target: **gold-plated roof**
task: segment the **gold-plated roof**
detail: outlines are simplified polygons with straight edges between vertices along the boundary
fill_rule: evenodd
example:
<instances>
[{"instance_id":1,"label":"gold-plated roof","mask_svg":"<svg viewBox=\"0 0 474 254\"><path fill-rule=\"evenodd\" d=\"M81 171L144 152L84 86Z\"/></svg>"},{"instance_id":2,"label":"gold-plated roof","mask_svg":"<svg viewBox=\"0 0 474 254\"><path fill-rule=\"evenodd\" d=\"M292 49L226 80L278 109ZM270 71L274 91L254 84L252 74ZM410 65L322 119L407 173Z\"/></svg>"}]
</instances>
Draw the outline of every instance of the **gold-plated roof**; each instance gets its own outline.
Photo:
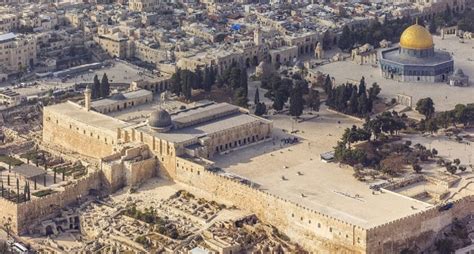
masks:
<instances>
[{"instance_id":1,"label":"gold-plated roof","mask_svg":"<svg viewBox=\"0 0 474 254\"><path fill-rule=\"evenodd\" d=\"M420 25L416 24L414 24L406 29L402 34L400 38L400 45L402 48L417 49L428 49L433 47L433 40L431 35L428 30L424 27Z\"/></svg>"}]
</instances>

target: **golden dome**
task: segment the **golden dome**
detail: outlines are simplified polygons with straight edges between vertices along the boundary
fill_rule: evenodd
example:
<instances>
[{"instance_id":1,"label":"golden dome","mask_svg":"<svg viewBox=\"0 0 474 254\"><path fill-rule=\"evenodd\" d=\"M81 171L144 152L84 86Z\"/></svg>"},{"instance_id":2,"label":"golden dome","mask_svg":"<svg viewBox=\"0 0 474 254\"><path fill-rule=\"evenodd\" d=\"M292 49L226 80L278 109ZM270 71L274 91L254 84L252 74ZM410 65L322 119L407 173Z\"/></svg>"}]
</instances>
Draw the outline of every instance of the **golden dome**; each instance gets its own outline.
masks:
<instances>
[{"instance_id":1,"label":"golden dome","mask_svg":"<svg viewBox=\"0 0 474 254\"><path fill-rule=\"evenodd\" d=\"M402 48L415 49L428 49L433 47L433 40L431 35L427 29L420 25L416 24L407 28L402 34L400 38L400 45Z\"/></svg>"}]
</instances>

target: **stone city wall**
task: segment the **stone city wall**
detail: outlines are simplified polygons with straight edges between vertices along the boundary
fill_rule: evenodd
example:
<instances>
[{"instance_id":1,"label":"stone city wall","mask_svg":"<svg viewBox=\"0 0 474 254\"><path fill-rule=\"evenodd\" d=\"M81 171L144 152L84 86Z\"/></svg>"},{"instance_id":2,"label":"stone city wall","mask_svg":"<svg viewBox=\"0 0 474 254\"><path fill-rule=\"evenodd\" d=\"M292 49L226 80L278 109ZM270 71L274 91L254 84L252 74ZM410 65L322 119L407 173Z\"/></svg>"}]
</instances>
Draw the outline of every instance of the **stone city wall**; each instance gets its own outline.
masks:
<instances>
[{"instance_id":1,"label":"stone city wall","mask_svg":"<svg viewBox=\"0 0 474 254\"><path fill-rule=\"evenodd\" d=\"M108 191L113 192L125 186L132 186L140 183L157 175L157 158L150 156L152 155L147 145L142 145L137 147L127 148L121 152L102 158L101 168L102 168L104 179L104 186Z\"/></svg>"},{"instance_id":2,"label":"stone city wall","mask_svg":"<svg viewBox=\"0 0 474 254\"><path fill-rule=\"evenodd\" d=\"M69 150L94 158L100 158L114 153L114 145L117 144L117 136L115 132L107 131L103 129L94 127L68 118L62 115L57 115L45 109L43 119L43 141L47 143L57 144Z\"/></svg>"},{"instance_id":3,"label":"stone city wall","mask_svg":"<svg viewBox=\"0 0 474 254\"><path fill-rule=\"evenodd\" d=\"M134 162L124 162L126 169L127 175L126 180L127 178L127 185L131 186L139 184L157 175L156 158L151 158L143 160Z\"/></svg>"},{"instance_id":4,"label":"stone city wall","mask_svg":"<svg viewBox=\"0 0 474 254\"><path fill-rule=\"evenodd\" d=\"M176 153L176 149L173 143L158 138L145 132L138 131L135 129L118 129L118 135L120 139L124 140L124 142L139 142L148 145L149 148L156 157L158 161L159 168L166 170L162 171L162 175L173 179L175 174L174 170L176 163L175 157Z\"/></svg>"},{"instance_id":5,"label":"stone city wall","mask_svg":"<svg viewBox=\"0 0 474 254\"><path fill-rule=\"evenodd\" d=\"M101 171L95 171L69 185L65 186L63 191L57 192L41 198L33 198L32 200L18 204L16 209L18 225L15 232L24 233L32 227L38 220L52 215L60 209L77 201L83 196L88 195L90 190L93 189L97 190L101 189Z\"/></svg>"},{"instance_id":6,"label":"stone city wall","mask_svg":"<svg viewBox=\"0 0 474 254\"><path fill-rule=\"evenodd\" d=\"M17 232L18 231L18 227L17 204L6 199L2 198L0 198L0 228L5 228L6 224L10 224L10 226L13 232Z\"/></svg>"},{"instance_id":7,"label":"stone city wall","mask_svg":"<svg viewBox=\"0 0 474 254\"><path fill-rule=\"evenodd\" d=\"M405 248L416 246L422 250L432 245L438 232L445 227L452 223L454 218L463 218L471 214L474 208L474 197L470 196L453 201L453 207L448 210L439 209L442 205L432 207L425 211L383 224L367 230L367 253L399 253Z\"/></svg>"},{"instance_id":8,"label":"stone city wall","mask_svg":"<svg viewBox=\"0 0 474 254\"><path fill-rule=\"evenodd\" d=\"M176 180L194 187L196 192L205 195L211 192L212 198L223 203L230 202L240 208L254 213L262 220L275 226L292 239L314 253L365 253L366 232L364 229L329 216L306 208L302 206L269 193L267 193L231 179L206 170L204 166L195 163L182 158L177 158Z\"/></svg>"}]
</instances>

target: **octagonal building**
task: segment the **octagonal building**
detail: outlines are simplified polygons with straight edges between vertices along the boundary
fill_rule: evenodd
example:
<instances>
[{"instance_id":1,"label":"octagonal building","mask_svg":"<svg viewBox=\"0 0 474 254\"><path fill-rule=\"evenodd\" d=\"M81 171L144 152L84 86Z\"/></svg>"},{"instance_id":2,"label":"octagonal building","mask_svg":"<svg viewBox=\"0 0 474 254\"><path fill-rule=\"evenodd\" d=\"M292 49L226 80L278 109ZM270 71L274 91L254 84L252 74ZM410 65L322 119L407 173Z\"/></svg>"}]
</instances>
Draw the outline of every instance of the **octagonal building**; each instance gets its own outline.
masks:
<instances>
[{"instance_id":1,"label":"octagonal building","mask_svg":"<svg viewBox=\"0 0 474 254\"><path fill-rule=\"evenodd\" d=\"M418 24L414 24L406 29L402 34L400 40L399 47L390 48L381 51L379 55L381 72L384 78L397 80L403 82L447 82L449 75L453 72L454 66L454 62L451 55L447 52L435 50L432 36L426 28Z\"/></svg>"}]
</instances>

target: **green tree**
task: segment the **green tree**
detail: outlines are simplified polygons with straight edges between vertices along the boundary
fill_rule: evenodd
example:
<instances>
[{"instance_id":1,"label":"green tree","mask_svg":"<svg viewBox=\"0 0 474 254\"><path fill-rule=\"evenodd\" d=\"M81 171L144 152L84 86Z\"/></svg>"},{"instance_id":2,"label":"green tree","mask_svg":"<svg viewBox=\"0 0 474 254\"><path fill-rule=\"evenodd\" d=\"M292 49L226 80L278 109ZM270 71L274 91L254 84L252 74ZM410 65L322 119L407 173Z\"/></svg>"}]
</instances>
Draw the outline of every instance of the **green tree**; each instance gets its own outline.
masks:
<instances>
[{"instance_id":1,"label":"green tree","mask_svg":"<svg viewBox=\"0 0 474 254\"><path fill-rule=\"evenodd\" d=\"M357 114L358 112L358 98L357 89L353 89L352 92L352 94L349 101L348 109L348 113L351 114Z\"/></svg>"},{"instance_id":2,"label":"green tree","mask_svg":"<svg viewBox=\"0 0 474 254\"><path fill-rule=\"evenodd\" d=\"M415 109L420 113L424 115L427 119L432 117L435 111L434 104L431 98L427 97L429 98L424 98L419 100L416 105L416 107Z\"/></svg>"},{"instance_id":3,"label":"green tree","mask_svg":"<svg viewBox=\"0 0 474 254\"><path fill-rule=\"evenodd\" d=\"M245 89L241 87L240 87L236 89L233 96L233 103L241 107L247 107L248 105L247 93Z\"/></svg>"},{"instance_id":4,"label":"green tree","mask_svg":"<svg viewBox=\"0 0 474 254\"><path fill-rule=\"evenodd\" d=\"M367 115L365 114L370 113L369 110L369 102L366 94L364 93L360 95L358 99L358 109L357 111L359 115Z\"/></svg>"},{"instance_id":5,"label":"green tree","mask_svg":"<svg viewBox=\"0 0 474 254\"><path fill-rule=\"evenodd\" d=\"M440 239L435 242L435 246L437 251L441 254L450 254L454 252L454 245L451 239Z\"/></svg>"},{"instance_id":6,"label":"green tree","mask_svg":"<svg viewBox=\"0 0 474 254\"><path fill-rule=\"evenodd\" d=\"M366 92L366 85L365 78L363 75L362 77L359 84L358 88L359 92L359 96L363 94L366 94L367 90Z\"/></svg>"},{"instance_id":7,"label":"green tree","mask_svg":"<svg viewBox=\"0 0 474 254\"><path fill-rule=\"evenodd\" d=\"M257 105L260 103L260 99L259 90L257 86L255 93L254 100L254 104Z\"/></svg>"},{"instance_id":8,"label":"green tree","mask_svg":"<svg viewBox=\"0 0 474 254\"><path fill-rule=\"evenodd\" d=\"M108 78L106 73L104 73L100 84L100 97L104 98L109 96L110 92L110 86Z\"/></svg>"},{"instance_id":9,"label":"green tree","mask_svg":"<svg viewBox=\"0 0 474 254\"><path fill-rule=\"evenodd\" d=\"M327 74L324 83L323 88L326 94L330 93L329 92L332 88L332 82L330 77L329 74Z\"/></svg>"},{"instance_id":10,"label":"green tree","mask_svg":"<svg viewBox=\"0 0 474 254\"><path fill-rule=\"evenodd\" d=\"M303 91L303 87L300 86L302 85L295 85L291 92L290 99L290 107L289 112L290 110L290 115L293 116L299 117L303 112L304 106Z\"/></svg>"},{"instance_id":11,"label":"green tree","mask_svg":"<svg viewBox=\"0 0 474 254\"><path fill-rule=\"evenodd\" d=\"M260 103L256 104L255 113L255 115L260 116L265 115L267 111L266 106L263 102L258 102Z\"/></svg>"},{"instance_id":12,"label":"green tree","mask_svg":"<svg viewBox=\"0 0 474 254\"><path fill-rule=\"evenodd\" d=\"M203 82L204 78L204 74L201 68L198 66L195 71L195 76L196 80L193 82L193 86L192 89L200 89L204 88Z\"/></svg>"},{"instance_id":13,"label":"green tree","mask_svg":"<svg viewBox=\"0 0 474 254\"><path fill-rule=\"evenodd\" d=\"M435 34L437 31L437 26L434 18L433 17L430 21L429 26L429 31L431 34Z\"/></svg>"},{"instance_id":14,"label":"green tree","mask_svg":"<svg viewBox=\"0 0 474 254\"><path fill-rule=\"evenodd\" d=\"M275 94L272 107L276 110L282 110L288 98L285 95L281 90L277 90L277 92Z\"/></svg>"},{"instance_id":15,"label":"green tree","mask_svg":"<svg viewBox=\"0 0 474 254\"><path fill-rule=\"evenodd\" d=\"M368 92L369 96L368 94L369 99L374 100L377 98L378 94L380 94L381 90L380 86L379 86L375 81L369 89Z\"/></svg>"},{"instance_id":16,"label":"green tree","mask_svg":"<svg viewBox=\"0 0 474 254\"><path fill-rule=\"evenodd\" d=\"M212 74L213 76L213 71L210 67L206 66L206 67L204 70L203 76L202 87L206 92L210 92L212 89L213 79Z\"/></svg>"},{"instance_id":17,"label":"green tree","mask_svg":"<svg viewBox=\"0 0 474 254\"><path fill-rule=\"evenodd\" d=\"M97 75L95 75L93 79L93 84L91 94L92 99L98 99L100 96L100 89L101 85L99 79Z\"/></svg>"},{"instance_id":18,"label":"green tree","mask_svg":"<svg viewBox=\"0 0 474 254\"><path fill-rule=\"evenodd\" d=\"M344 26L342 32L342 33L338 41L338 47L343 50L348 50L352 48L353 44L352 33L348 26Z\"/></svg>"},{"instance_id":19,"label":"green tree","mask_svg":"<svg viewBox=\"0 0 474 254\"><path fill-rule=\"evenodd\" d=\"M421 173L422 169L422 167L418 164L413 164L412 166L413 170L417 173Z\"/></svg>"},{"instance_id":20,"label":"green tree","mask_svg":"<svg viewBox=\"0 0 474 254\"><path fill-rule=\"evenodd\" d=\"M320 97L319 92L318 90L310 89L304 100L305 100L307 106L311 109L315 111L319 111L320 107Z\"/></svg>"},{"instance_id":21,"label":"green tree","mask_svg":"<svg viewBox=\"0 0 474 254\"><path fill-rule=\"evenodd\" d=\"M179 69L172 75L171 80L171 92L178 96L181 96L182 92L182 84L181 73L181 69Z\"/></svg>"}]
</instances>

